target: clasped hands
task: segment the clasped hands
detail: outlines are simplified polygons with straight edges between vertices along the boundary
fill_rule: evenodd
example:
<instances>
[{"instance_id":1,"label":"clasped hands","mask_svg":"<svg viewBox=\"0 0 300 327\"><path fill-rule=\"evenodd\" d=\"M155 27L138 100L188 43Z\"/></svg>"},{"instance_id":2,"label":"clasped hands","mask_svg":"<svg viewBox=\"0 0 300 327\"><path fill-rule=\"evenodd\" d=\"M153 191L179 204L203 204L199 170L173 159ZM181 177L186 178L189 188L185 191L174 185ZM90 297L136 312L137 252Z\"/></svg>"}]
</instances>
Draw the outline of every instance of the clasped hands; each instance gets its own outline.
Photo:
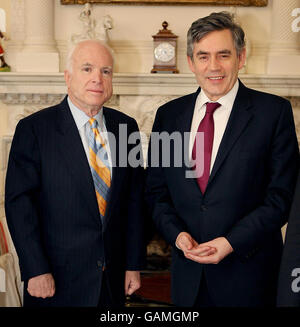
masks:
<instances>
[{"instance_id":1,"label":"clasped hands","mask_svg":"<svg viewBox=\"0 0 300 327\"><path fill-rule=\"evenodd\" d=\"M177 237L176 242L176 246L182 250L186 258L202 264L217 264L233 251L233 248L225 237L219 237L208 242L198 244L192 237L189 233L185 232L181 232Z\"/></svg>"}]
</instances>

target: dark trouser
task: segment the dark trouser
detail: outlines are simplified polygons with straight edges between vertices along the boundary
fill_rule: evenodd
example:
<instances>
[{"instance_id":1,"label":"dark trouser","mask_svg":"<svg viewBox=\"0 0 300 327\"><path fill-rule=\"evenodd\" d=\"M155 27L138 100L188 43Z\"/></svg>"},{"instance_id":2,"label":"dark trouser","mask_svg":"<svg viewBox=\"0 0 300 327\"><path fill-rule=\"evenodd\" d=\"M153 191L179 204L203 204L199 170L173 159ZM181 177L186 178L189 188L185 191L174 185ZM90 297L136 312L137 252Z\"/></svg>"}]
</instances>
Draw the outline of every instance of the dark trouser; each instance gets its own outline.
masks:
<instances>
[{"instance_id":1,"label":"dark trouser","mask_svg":"<svg viewBox=\"0 0 300 327\"><path fill-rule=\"evenodd\" d=\"M100 308L110 308L115 307L111 298L111 294L108 287L108 282L107 278L106 271L103 271L102 281L101 292L99 301L98 306Z\"/></svg>"},{"instance_id":2,"label":"dark trouser","mask_svg":"<svg viewBox=\"0 0 300 327\"><path fill-rule=\"evenodd\" d=\"M205 273L203 272L197 297L195 302L194 305L195 308L206 307L214 307L216 306L209 293L206 280Z\"/></svg>"}]
</instances>

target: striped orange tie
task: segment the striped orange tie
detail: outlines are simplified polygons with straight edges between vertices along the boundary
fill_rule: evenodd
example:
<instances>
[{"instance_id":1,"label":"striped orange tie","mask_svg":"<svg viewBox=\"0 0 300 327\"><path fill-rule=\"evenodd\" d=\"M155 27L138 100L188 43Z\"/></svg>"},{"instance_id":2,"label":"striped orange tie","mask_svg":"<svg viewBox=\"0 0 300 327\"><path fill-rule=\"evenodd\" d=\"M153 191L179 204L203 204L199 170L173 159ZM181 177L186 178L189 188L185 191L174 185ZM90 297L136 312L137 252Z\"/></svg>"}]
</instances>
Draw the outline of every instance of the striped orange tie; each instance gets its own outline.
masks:
<instances>
[{"instance_id":1,"label":"striped orange tie","mask_svg":"<svg viewBox=\"0 0 300 327\"><path fill-rule=\"evenodd\" d=\"M110 163L109 165L108 155L105 144L102 139L99 132L98 127L98 122L95 118L91 118L88 124L90 128L87 128L87 135L89 147L89 161L94 183L98 205L101 217L103 219L107 205L108 196L111 184Z\"/></svg>"}]
</instances>

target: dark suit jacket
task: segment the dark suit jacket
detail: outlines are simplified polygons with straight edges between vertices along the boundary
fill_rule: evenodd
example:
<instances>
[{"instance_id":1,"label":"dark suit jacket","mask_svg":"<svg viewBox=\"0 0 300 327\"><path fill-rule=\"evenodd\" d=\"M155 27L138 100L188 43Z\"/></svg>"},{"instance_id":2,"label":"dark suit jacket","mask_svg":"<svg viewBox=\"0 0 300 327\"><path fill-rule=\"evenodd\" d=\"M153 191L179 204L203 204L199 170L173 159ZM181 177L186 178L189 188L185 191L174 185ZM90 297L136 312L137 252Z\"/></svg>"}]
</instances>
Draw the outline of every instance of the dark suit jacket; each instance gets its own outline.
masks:
<instances>
[{"instance_id":1,"label":"dark suit jacket","mask_svg":"<svg viewBox=\"0 0 300 327\"><path fill-rule=\"evenodd\" d=\"M300 174L299 174L294 196L293 204L292 205L287 227L285 241L281 263L278 284L278 289L277 302L278 306L300 307Z\"/></svg>"},{"instance_id":2,"label":"dark suit jacket","mask_svg":"<svg viewBox=\"0 0 300 327\"><path fill-rule=\"evenodd\" d=\"M112 181L106 213L102 225L98 208L92 176L79 133L65 98L61 104L40 111L20 121L17 126L13 140L9 160L6 181L5 205L7 220L11 235L19 257L21 274L25 284L24 305L64 306L94 306L98 304L101 287L102 267L105 265L114 305L121 305L124 301L124 282L125 270L138 270L142 269L144 250L143 245L141 195L143 188L143 168L113 167ZM56 284L56 293L54 297L43 300L32 297L26 292L26 282L29 278L49 272L53 274ZM119 130L120 124L126 124L128 133L139 131L136 122L131 118L115 110L103 107L107 130L116 136L117 152L112 151L113 160L118 160ZM128 153L135 145L128 145ZM127 143L126 134L121 141Z\"/></svg>"},{"instance_id":3,"label":"dark suit jacket","mask_svg":"<svg viewBox=\"0 0 300 327\"><path fill-rule=\"evenodd\" d=\"M290 103L284 98L248 89L241 82L232 110L208 183L206 193L202 194L195 179L184 177L188 168L174 166L174 148L171 147L171 164L169 168L151 167L147 168L146 197L156 225L166 239L173 247L172 268L172 299L175 304L181 306L192 306L196 298L202 274L205 273L209 292L217 306L251 306L275 304L276 283L282 247L281 227L286 222L293 194L296 174L298 167L298 146ZM175 241L179 233L185 231L189 233L199 244L222 236L227 238L235 251L216 265L211 264L207 265L199 264L185 258L182 252L175 247ZM169 133L176 131L182 135L190 130L196 98L199 91L172 101L159 108L153 126L153 132L165 131ZM149 145L148 163L156 155ZM183 152L187 156L188 145Z\"/></svg>"}]
</instances>

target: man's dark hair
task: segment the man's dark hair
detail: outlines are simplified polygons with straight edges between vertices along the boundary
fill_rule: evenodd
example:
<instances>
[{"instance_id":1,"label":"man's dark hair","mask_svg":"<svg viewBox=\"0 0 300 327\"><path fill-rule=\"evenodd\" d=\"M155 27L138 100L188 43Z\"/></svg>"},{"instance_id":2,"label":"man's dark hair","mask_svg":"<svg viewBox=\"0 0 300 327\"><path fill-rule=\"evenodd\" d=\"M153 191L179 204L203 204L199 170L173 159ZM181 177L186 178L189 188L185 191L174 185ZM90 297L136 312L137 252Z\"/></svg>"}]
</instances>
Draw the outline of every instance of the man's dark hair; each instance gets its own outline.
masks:
<instances>
[{"instance_id":1,"label":"man's dark hair","mask_svg":"<svg viewBox=\"0 0 300 327\"><path fill-rule=\"evenodd\" d=\"M198 42L206 35L211 32L216 31L226 30L227 29L231 31L235 47L238 55L240 54L242 50L245 46L245 34L243 30L234 20L234 16L227 11L217 12L212 13L208 16L199 19L193 22L187 34L187 55L193 60L193 55L194 43Z\"/></svg>"}]
</instances>

